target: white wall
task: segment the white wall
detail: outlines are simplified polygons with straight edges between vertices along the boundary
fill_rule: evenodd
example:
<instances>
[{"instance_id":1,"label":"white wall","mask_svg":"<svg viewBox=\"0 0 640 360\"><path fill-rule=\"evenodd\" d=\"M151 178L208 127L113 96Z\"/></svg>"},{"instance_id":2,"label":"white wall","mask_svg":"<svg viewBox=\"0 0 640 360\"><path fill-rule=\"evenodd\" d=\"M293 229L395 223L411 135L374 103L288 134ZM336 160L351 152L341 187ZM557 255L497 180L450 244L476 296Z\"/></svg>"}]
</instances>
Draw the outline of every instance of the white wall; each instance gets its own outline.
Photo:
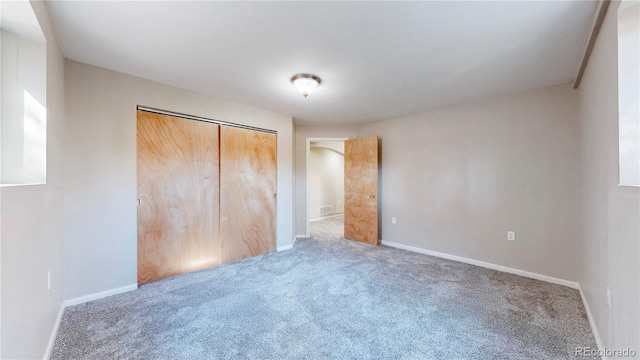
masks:
<instances>
[{"instance_id":1,"label":"white wall","mask_svg":"<svg viewBox=\"0 0 640 360\"><path fill-rule=\"evenodd\" d=\"M608 348L632 348L640 353L640 188L618 187L618 85L617 62L617 30L616 17L618 2L612 2L578 90L580 123L581 193L581 223L580 250L581 264L580 281L603 345ZM607 305L607 287L611 292L611 310Z\"/></svg>"},{"instance_id":2,"label":"white wall","mask_svg":"<svg viewBox=\"0 0 640 360\"><path fill-rule=\"evenodd\" d=\"M329 138L331 139L342 138L356 138L356 127L313 127L295 126L295 146L294 150L295 160L295 202L294 206L295 212L295 233L299 236L306 236L306 221L307 203L308 199L306 174L307 170L307 160L306 156L307 146L307 139Z\"/></svg>"},{"instance_id":3,"label":"white wall","mask_svg":"<svg viewBox=\"0 0 640 360\"><path fill-rule=\"evenodd\" d=\"M334 215L344 213L344 155L332 150L321 147L314 147L312 143L309 155L309 191L310 219L316 219L326 215L320 214L320 207L325 206L333 206L335 212L327 215Z\"/></svg>"},{"instance_id":4,"label":"white wall","mask_svg":"<svg viewBox=\"0 0 640 360\"><path fill-rule=\"evenodd\" d=\"M380 223L382 240L473 259L572 281L578 280L579 264L577 256L579 223L579 172L577 95L567 84L415 115L361 126L358 130L358 137L376 135L381 137ZM508 230L516 231L516 242L506 240ZM397 224L391 225L391 216L397 217Z\"/></svg>"},{"instance_id":5,"label":"white wall","mask_svg":"<svg viewBox=\"0 0 640 360\"><path fill-rule=\"evenodd\" d=\"M32 5L47 41L47 72L46 105L48 115L47 138L47 184L43 185L8 187L0 189L2 221L1 236L2 297L1 301L2 351L0 357L8 359L33 359L42 358L62 304L63 194L63 145L65 125L64 76L64 61L53 34L44 2L34 1ZM52 290L47 290L47 273L52 270Z\"/></svg>"},{"instance_id":6,"label":"white wall","mask_svg":"<svg viewBox=\"0 0 640 360\"><path fill-rule=\"evenodd\" d=\"M137 278L136 168L136 104L231 122L277 130L277 192L277 247L291 245L293 238L293 125L291 117L209 97L173 87L72 61L67 61L66 68L67 126L65 154L65 197L64 298L69 299L136 284Z\"/></svg>"}]
</instances>

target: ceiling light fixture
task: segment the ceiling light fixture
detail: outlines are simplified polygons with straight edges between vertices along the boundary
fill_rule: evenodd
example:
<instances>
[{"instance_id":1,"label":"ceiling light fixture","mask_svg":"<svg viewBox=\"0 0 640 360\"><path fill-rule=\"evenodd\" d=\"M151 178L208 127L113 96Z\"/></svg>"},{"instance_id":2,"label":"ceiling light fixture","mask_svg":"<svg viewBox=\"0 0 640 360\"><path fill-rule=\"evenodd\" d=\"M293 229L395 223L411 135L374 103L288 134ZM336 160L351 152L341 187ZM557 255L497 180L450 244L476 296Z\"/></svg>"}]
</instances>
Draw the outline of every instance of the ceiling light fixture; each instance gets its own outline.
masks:
<instances>
[{"instance_id":1,"label":"ceiling light fixture","mask_svg":"<svg viewBox=\"0 0 640 360\"><path fill-rule=\"evenodd\" d=\"M317 76L312 74L300 73L302 74L297 74L292 77L291 81L294 86L305 98L315 90L320 84L322 80Z\"/></svg>"}]
</instances>

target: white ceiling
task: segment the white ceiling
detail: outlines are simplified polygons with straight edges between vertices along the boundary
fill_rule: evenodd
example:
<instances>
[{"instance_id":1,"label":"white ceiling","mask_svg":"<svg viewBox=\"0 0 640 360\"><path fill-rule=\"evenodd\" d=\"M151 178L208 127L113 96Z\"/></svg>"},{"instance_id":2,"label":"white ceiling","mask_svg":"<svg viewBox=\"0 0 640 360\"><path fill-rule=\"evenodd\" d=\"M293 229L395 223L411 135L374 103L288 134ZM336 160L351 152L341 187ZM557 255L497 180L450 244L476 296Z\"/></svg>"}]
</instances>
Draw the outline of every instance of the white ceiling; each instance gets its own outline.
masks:
<instances>
[{"instance_id":1,"label":"white ceiling","mask_svg":"<svg viewBox=\"0 0 640 360\"><path fill-rule=\"evenodd\" d=\"M40 42L44 42L45 38L41 30L37 19L28 0L21 0L19 1L0 1L0 28L13 33L30 40Z\"/></svg>"},{"instance_id":2,"label":"white ceiling","mask_svg":"<svg viewBox=\"0 0 640 360\"><path fill-rule=\"evenodd\" d=\"M52 1L49 5L58 39L67 58L292 116L298 125L332 125L355 124L388 119L487 97L569 82L573 79L595 9L595 1L513 1L350 2L302 2ZM324 83L305 100L288 81L298 72L310 72L320 76Z\"/></svg>"}]
</instances>

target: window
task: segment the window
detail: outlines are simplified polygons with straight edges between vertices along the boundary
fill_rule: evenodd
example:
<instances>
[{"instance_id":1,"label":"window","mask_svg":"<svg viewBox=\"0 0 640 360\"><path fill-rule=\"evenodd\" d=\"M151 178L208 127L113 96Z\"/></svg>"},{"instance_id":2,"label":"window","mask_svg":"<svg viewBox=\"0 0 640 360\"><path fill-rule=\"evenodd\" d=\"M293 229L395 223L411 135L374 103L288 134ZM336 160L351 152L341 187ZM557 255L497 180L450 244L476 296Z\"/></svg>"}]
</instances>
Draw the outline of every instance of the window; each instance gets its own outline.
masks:
<instances>
[{"instance_id":1,"label":"window","mask_svg":"<svg viewBox=\"0 0 640 360\"><path fill-rule=\"evenodd\" d=\"M636 0L624 0L618 9L618 89L619 123L619 182L621 186L640 186L640 2Z\"/></svg>"},{"instance_id":2,"label":"window","mask_svg":"<svg viewBox=\"0 0 640 360\"><path fill-rule=\"evenodd\" d=\"M1 38L0 74L1 78L0 101L0 183L4 186L36 184L46 183L46 45L44 37L29 1L2 1L0 22Z\"/></svg>"}]
</instances>

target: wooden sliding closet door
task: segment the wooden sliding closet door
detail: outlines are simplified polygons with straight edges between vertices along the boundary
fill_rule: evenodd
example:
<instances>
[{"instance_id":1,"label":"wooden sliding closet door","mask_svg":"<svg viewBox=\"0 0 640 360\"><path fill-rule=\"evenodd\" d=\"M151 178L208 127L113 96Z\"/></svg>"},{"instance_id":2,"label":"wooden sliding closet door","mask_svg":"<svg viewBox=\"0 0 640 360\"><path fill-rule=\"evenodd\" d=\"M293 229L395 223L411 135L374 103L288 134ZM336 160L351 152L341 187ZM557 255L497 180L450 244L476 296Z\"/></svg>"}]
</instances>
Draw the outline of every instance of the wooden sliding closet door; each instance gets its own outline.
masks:
<instances>
[{"instance_id":1,"label":"wooden sliding closet door","mask_svg":"<svg viewBox=\"0 0 640 360\"><path fill-rule=\"evenodd\" d=\"M178 274L210 267L220 263L219 218L219 125L141 111L137 111L137 178L139 203L138 210L138 283L142 284Z\"/></svg>"},{"instance_id":2,"label":"wooden sliding closet door","mask_svg":"<svg viewBox=\"0 0 640 360\"><path fill-rule=\"evenodd\" d=\"M221 197L220 203L221 213L221 261L226 263L276 250L276 134L226 126L220 126L220 163L221 181L220 185Z\"/></svg>"},{"instance_id":3,"label":"wooden sliding closet door","mask_svg":"<svg viewBox=\"0 0 640 360\"><path fill-rule=\"evenodd\" d=\"M378 136L369 137L352 139L345 141L345 175L345 191L344 230L344 238L372 244L378 245Z\"/></svg>"}]
</instances>

